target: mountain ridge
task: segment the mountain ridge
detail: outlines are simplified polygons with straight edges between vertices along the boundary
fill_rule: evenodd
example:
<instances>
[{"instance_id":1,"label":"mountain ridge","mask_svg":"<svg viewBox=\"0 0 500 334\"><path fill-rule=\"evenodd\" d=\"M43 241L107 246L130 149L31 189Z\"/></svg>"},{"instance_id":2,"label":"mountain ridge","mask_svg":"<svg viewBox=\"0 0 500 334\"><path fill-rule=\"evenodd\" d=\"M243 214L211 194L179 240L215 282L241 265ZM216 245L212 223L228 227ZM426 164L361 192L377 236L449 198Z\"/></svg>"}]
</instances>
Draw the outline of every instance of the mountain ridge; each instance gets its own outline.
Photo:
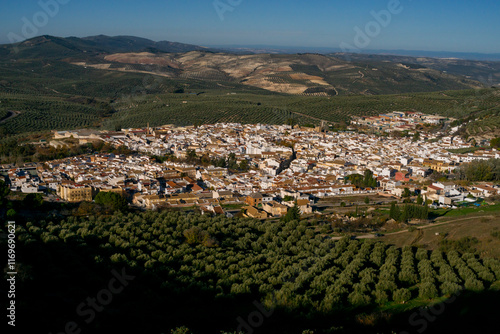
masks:
<instances>
[{"instance_id":1,"label":"mountain ridge","mask_svg":"<svg viewBox=\"0 0 500 334\"><path fill-rule=\"evenodd\" d=\"M77 37L69 37L65 38L47 35L42 35L17 43L0 45L0 48L11 52L7 56L15 57L23 56L23 52L29 51L32 47L50 43L54 46L58 46L72 50L76 52L82 52L94 54L103 53L132 52L139 52L149 48L153 48L163 52L182 52L195 51L220 52L221 50L194 45L168 41L163 41L157 42L144 38L132 36L110 36L102 35L90 36L81 38ZM49 53L48 56L57 57L57 54L53 54ZM60 56L68 55L67 51Z\"/></svg>"},{"instance_id":2,"label":"mountain ridge","mask_svg":"<svg viewBox=\"0 0 500 334\"><path fill-rule=\"evenodd\" d=\"M363 49L357 54L364 55L381 55L400 56L419 57L442 58L456 58L466 60L491 61L500 61L500 53L459 52L451 51L435 51L417 50L395 49ZM242 52L244 50L250 53L279 53L283 54L296 53L314 53L329 54L336 53L338 54L346 52L339 47L311 47L289 46L263 45L208 45L212 47L225 50L234 50Z\"/></svg>"},{"instance_id":3,"label":"mountain ridge","mask_svg":"<svg viewBox=\"0 0 500 334\"><path fill-rule=\"evenodd\" d=\"M164 41L158 42L136 36L114 36L98 35L81 38L77 37L65 38L43 35L16 44L0 46L0 53L6 61L15 62L33 60L40 60L44 62L63 62L78 66L89 67L102 71L130 72L168 77L174 80L182 79L214 82L221 84L231 82L255 87L277 93L320 96L392 94L480 88L485 86L474 75L467 77L463 67L459 69L434 61L433 66L421 61L404 58L385 59L378 56L351 55L349 59L337 54L320 54L310 53L288 54L267 54L229 53L222 50L175 42ZM466 68L475 69L481 75L485 75L483 62L471 62ZM500 62L499 67L493 78L500 72Z\"/></svg>"}]
</instances>

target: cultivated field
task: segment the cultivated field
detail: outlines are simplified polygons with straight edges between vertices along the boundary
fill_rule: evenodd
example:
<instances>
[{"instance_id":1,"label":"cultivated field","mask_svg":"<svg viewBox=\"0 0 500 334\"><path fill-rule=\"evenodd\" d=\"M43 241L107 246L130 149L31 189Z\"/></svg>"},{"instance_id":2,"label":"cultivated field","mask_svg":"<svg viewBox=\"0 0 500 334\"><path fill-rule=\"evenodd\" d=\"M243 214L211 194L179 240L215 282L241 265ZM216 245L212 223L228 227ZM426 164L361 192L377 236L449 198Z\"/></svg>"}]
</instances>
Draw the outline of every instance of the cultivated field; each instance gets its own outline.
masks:
<instances>
[{"instance_id":1,"label":"cultivated field","mask_svg":"<svg viewBox=\"0 0 500 334\"><path fill-rule=\"evenodd\" d=\"M458 241L466 237L473 238L477 238L479 243L472 245L482 257L493 257L500 258L500 238L491 235L495 232L500 231L500 213L498 212L485 212L453 217L448 217L436 220L433 224L411 232L405 231L400 233L388 234L379 239L383 241L401 247L408 245L422 247L429 250L439 249L443 240L447 240Z\"/></svg>"}]
</instances>

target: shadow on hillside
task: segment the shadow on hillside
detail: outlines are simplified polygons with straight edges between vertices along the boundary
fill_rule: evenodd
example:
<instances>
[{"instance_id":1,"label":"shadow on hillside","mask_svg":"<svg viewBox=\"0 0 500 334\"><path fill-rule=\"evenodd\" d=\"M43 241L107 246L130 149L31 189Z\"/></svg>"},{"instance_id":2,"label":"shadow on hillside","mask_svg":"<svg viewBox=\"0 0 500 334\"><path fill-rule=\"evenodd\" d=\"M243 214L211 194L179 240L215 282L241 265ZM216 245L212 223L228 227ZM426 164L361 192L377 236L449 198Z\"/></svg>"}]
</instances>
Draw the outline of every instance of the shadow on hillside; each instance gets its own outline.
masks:
<instances>
[{"instance_id":1,"label":"shadow on hillside","mask_svg":"<svg viewBox=\"0 0 500 334\"><path fill-rule=\"evenodd\" d=\"M22 330L36 329L37 333L47 333L76 332L80 329L85 333L170 333L171 329L182 326L188 327L195 333L218 333L222 330L233 332L239 329L250 333L301 333L305 329L314 329L314 333L469 333L473 332L496 333L498 328L497 321L499 292L464 293L455 301L444 304L444 310L418 310L390 316L372 316L375 308L371 307L340 311L332 315L312 314L307 309L286 309L267 310L255 302L261 298L258 294L216 298L215 291L180 279L181 275L169 274L169 268L149 270L135 269L116 263L112 264L107 261L96 263L96 257L109 258L115 250L103 248L98 237L89 237L83 244L75 240L42 242L36 241L18 245L17 261L20 265L16 289L17 320L16 327ZM135 277L118 293L112 293L108 304L100 309L99 298L106 301L110 294L103 292L114 276L112 269ZM99 311L91 312L89 298L96 298ZM96 316L87 324L93 312ZM77 307L83 303L84 307L77 311Z\"/></svg>"}]
</instances>

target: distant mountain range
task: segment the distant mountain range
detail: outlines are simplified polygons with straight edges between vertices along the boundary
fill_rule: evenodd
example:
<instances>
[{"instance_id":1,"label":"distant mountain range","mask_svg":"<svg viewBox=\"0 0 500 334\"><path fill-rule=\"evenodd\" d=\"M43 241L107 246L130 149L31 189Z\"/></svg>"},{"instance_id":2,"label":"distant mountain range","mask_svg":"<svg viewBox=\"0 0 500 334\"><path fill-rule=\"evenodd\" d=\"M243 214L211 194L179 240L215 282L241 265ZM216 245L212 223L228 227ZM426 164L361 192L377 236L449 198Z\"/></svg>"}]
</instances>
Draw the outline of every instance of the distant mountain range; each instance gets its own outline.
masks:
<instances>
[{"instance_id":1,"label":"distant mountain range","mask_svg":"<svg viewBox=\"0 0 500 334\"><path fill-rule=\"evenodd\" d=\"M322 96L347 95L369 95L477 88L498 85L500 81L500 62L401 56L333 53L328 54L288 53L275 50L269 53L263 53L259 50L210 48L188 44L164 41L156 42L142 38L130 36L121 36L111 37L102 35L82 38L73 37L63 38L45 35L33 38L20 43L0 46L0 58L11 67L16 63L37 60L47 62L59 62L104 71L147 73L174 79L214 82L221 85L225 82L241 84L279 93Z\"/></svg>"},{"instance_id":2,"label":"distant mountain range","mask_svg":"<svg viewBox=\"0 0 500 334\"><path fill-rule=\"evenodd\" d=\"M442 58L454 58L468 60L493 61L500 61L500 53L484 53L460 52L438 51L408 50L387 50L365 49L359 54L364 55L376 55L399 56L421 57ZM341 53L344 51L339 48L323 47L307 47L285 46L255 45L211 45L210 47L232 52L261 53L287 54L294 53L311 53L330 54Z\"/></svg>"},{"instance_id":3,"label":"distant mountain range","mask_svg":"<svg viewBox=\"0 0 500 334\"><path fill-rule=\"evenodd\" d=\"M134 52L140 52L144 51L174 53L194 51L221 52L222 50L187 44L165 41L157 42L144 38L129 36L119 36L113 37L102 35L81 38L73 37L64 38L44 35L18 43L2 45L0 47L3 51L0 55L15 58L43 57L48 58L62 58L70 56L79 56L83 53L90 55L105 53ZM6 50L11 50L7 54Z\"/></svg>"},{"instance_id":4,"label":"distant mountain range","mask_svg":"<svg viewBox=\"0 0 500 334\"><path fill-rule=\"evenodd\" d=\"M369 62L386 62L399 63L414 64L437 70L442 72L465 77L469 79L480 81L487 86L498 86L500 83L500 61L481 61L456 58L441 58L425 57L421 56L417 57L392 55L362 54L353 54L335 53L331 56L347 58L354 62L356 61Z\"/></svg>"}]
</instances>

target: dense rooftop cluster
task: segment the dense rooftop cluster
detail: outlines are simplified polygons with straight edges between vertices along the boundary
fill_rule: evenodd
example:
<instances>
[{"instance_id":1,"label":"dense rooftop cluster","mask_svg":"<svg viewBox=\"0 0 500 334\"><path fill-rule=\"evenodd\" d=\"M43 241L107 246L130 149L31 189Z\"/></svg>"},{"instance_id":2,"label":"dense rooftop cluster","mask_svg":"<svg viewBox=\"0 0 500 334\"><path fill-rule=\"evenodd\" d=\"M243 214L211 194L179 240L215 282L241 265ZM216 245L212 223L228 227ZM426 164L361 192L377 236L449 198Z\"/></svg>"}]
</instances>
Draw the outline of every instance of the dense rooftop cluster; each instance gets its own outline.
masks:
<instances>
[{"instance_id":1,"label":"dense rooftop cluster","mask_svg":"<svg viewBox=\"0 0 500 334\"><path fill-rule=\"evenodd\" d=\"M430 199L450 206L454 200L463 201L467 195L484 196L496 195L498 188L493 184L462 188L448 182L436 182L429 186L423 186L432 172L450 173L465 162L500 158L500 152L494 149L465 154L450 153L447 148L468 147L461 139L449 137L431 141L406 137L394 138L349 132L320 132L310 128L268 125L245 125L233 123L190 127L165 126L156 128L128 129L117 132L63 131L54 133L57 146L66 138L73 138L83 142L100 140L117 147L123 146L140 153L129 155L101 154L85 155L47 162L30 173L15 168L7 169L12 188L28 193L53 189L65 200L76 201L90 199L99 191L114 191L129 195L131 202L137 205L152 208L160 206L199 206L206 210L221 213L219 205L233 203L257 206L251 198L252 194L260 194L264 200L257 204L267 204L267 214L278 215L285 210L280 205L293 205L293 201L283 199L302 200L303 212L311 212L307 200L311 204L319 198L343 195L381 193L403 196L406 189L425 195ZM226 160L230 155L238 167L245 161L249 169L245 171L232 168L211 166L209 161ZM372 186L354 184L349 177L356 174L364 175L368 170L376 181ZM92 189L83 197L71 198L67 189L77 189L82 187ZM205 163L187 162L193 156L208 158ZM152 156L167 156L171 159L162 163L156 161Z\"/></svg>"}]
</instances>

